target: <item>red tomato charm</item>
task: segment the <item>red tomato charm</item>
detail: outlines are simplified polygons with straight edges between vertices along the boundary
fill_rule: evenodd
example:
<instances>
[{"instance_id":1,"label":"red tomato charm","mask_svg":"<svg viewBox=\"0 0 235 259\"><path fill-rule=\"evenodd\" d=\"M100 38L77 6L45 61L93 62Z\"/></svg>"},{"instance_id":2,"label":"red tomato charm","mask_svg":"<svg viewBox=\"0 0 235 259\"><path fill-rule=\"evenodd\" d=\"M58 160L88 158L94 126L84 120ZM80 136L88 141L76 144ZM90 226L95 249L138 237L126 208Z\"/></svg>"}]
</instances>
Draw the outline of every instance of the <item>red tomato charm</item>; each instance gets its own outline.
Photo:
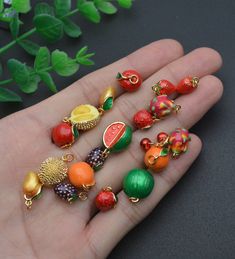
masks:
<instances>
[{"instance_id":1,"label":"red tomato charm","mask_svg":"<svg viewBox=\"0 0 235 259\"><path fill-rule=\"evenodd\" d=\"M160 81L152 86L152 90L154 91L156 95L168 95L168 96L175 92L176 88L170 81L166 80L160 80Z\"/></svg>"},{"instance_id":2,"label":"red tomato charm","mask_svg":"<svg viewBox=\"0 0 235 259\"><path fill-rule=\"evenodd\" d=\"M139 111L134 115L133 119L134 123L138 129L143 129L150 128L154 122L152 117L151 113L150 113L146 110L144 109Z\"/></svg>"},{"instance_id":3,"label":"red tomato charm","mask_svg":"<svg viewBox=\"0 0 235 259\"><path fill-rule=\"evenodd\" d=\"M95 203L97 208L101 211L104 212L114 208L116 205L118 200L116 196L112 191L112 188L110 187L105 187L107 188L103 188L98 194L95 199Z\"/></svg>"},{"instance_id":4,"label":"red tomato charm","mask_svg":"<svg viewBox=\"0 0 235 259\"><path fill-rule=\"evenodd\" d=\"M140 145L142 149L146 152L147 151L151 148L152 143L150 139L146 138L144 138L140 141Z\"/></svg>"},{"instance_id":5,"label":"red tomato charm","mask_svg":"<svg viewBox=\"0 0 235 259\"><path fill-rule=\"evenodd\" d=\"M193 92L198 86L199 82L199 78L195 77L187 77L183 79L182 79L176 87L176 91L181 94L187 94Z\"/></svg>"},{"instance_id":6,"label":"red tomato charm","mask_svg":"<svg viewBox=\"0 0 235 259\"><path fill-rule=\"evenodd\" d=\"M52 129L52 133L51 136L53 143L59 147L66 147L70 145L74 142L73 130L71 124L66 122L63 122L59 124Z\"/></svg>"},{"instance_id":7,"label":"red tomato charm","mask_svg":"<svg viewBox=\"0 0 235 259\"><path fill-rule=\"evenodd\" d=\"M141 86L142 82L142 78L140 74L137 71L133 70L127 70L122 73L118 73L116 77L120 85L125 91L132 92L136 90Z\"/></svg>"}]
</instances>

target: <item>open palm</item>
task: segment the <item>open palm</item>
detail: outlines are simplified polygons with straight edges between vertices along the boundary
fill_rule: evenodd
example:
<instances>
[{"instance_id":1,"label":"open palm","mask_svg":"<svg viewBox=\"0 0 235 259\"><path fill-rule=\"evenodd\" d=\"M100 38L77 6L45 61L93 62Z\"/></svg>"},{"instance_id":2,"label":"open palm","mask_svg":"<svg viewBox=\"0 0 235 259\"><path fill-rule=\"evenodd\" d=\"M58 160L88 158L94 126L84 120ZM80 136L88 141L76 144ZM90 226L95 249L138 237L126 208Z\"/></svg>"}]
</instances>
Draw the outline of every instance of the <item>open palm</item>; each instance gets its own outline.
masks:
<instances>
[{"instance_id":1,"label":"open palm","mask_svg":"<svg viewBox=\"0 0 235 259\"><path fill-rule=\"evenodd\" d=\"M0 226L1 230L0 241L0 253L2 258L102 258L106 257L121 238L150 212L182 176L199 154L201 147L201 142L198 137L192 135L189 151L179 159L172 161L166 170L161 174L155 174L155 188L149 197L135 205L131 204L122 192L122 180L127 171L135 167L143 167L143 153L139 147L139 142L144 136L153 139L159 131L169 132L178 127L190 128L218 101L222 94L222 83L214 76L210 75L219 69L222 63L220 55L216 51L206 48L197 49L184 56L181 45L173 40L160 40L149 45L112 64L86 76L59 93L36 105L0 120L0 132L1 136L0 151L1 163L0 186ZM176 83L184 77L190 75L201 77L199 88L190 95L177 97L177 103L182 106L180 113L156 124L149 131L134 131L132 144L126 151L112 156L108 159L103 169L96 173L96 186L90 191L88 201L78 201L71 205L63 202L54 195L53 191L44 189L42 198L34 202L32 210L28 212L25 208L21 186L26 172L37 169L42 161L51 156L60 157L66 152L61 150L51 143L50 137L51 127L55 125L73 109L76 105L88 103L98 105L99 94L109 85L116 87L118 94L113 110L104 115L99 125L94 129L82 134L78 141L74 144L70 151L75 154L77 160L84 160L91 149L101 145L103 132L108 124L118 120L131 124L133 114L138 110L147 106L152 96L151 85L163 78ZM122 92L115 80L115 76L118 71L122 72L127 69L135 69L145 78L141 90L131 94ZM118 193L119 201L116 208L106 213L97 213L94 204L94 198L99 190L106 186L112 186L114 192Z\"/></svg>"}]
</instances>

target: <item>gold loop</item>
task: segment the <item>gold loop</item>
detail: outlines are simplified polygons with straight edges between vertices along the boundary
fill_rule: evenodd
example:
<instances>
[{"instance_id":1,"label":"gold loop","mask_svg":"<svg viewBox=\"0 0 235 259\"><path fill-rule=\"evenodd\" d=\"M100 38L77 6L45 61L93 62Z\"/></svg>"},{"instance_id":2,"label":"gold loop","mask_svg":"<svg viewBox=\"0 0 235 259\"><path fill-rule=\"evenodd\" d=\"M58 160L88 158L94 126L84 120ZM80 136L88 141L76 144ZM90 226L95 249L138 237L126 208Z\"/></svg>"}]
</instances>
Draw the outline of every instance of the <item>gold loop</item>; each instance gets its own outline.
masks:
<instances>
[{"instance_id":1,"label":"gold loop","mask_svg":"<svg viewBox=\"0 0 235 259\"><path fill-rule=\"evenodd\" d=\"M68 153L62 156L62 160L65 162L70 162L74 160L74 155L70 153Z\"/></svg>"},{"instance_id":2,"label":"gold loop","mask_svg":"<svg viewBox=\"0 0 235 259\"><path fill-rule=\"evenodd\" d=\"M193 77L191 81L194 88L197 88L199 83L199 78L197 77Z\"/></svg>"},{"instance_id":3,"label":"gold loop","mask_svg":"<svg viewBox=\"0 0 235 259\"><path fill-rule=\"evenodd\" d=\"M28 198L26 194L24 194L25 204L27 208L27 209L31 209L32 205L33 201L32 203L32 198Z\"/></svg>"},{"instance_id":4,"label":"gold loop","mask_svg":"<svg viewBox=\"0 0 235 259\"><path fill-rule=\"evenodd\" d=\"M104 192L105 191L112 192L112 187L108 186L109 187L102 188Z\"/></svg>"},{"instance_id":5,"label":"gold loop","mask_svg":"<svg viewBox=\"0 0 235 259\"><path fill-rule=\"evenodd\" d=\"M103 158L107 158L110 152L110 150L106 148L103 152L102 155Z\"/></svg>"},{"instance_id":6,"label":"gold loop","mask_svg":"<svg viewBox=\"0 0 235 259\"><path fill-rule=\"evenodd\" d=\"M83 201L87 200L88 196L87 192L80 192L78 195L79 199Z\"/></svg>"},{"instance_id":7,"label":"gold loop","mask_svg":"<svg viewBox=\"0 0 235 259\"><path fill-rule=\"evenodd\" d=\"M133 197L129 197L129 200L133 203L138 203L140 199L138 198Z\"/></svg>"},{"instance_id":8,"label":"gold loop","mask_svg":"<svg viewBox=\"0 0 235 259\"><path fill-rule=\"evenodd\" d=\"M128 78L131 84L137 84L139 82L139 78L135 75L132 75L128 76Z\"/></svg>"},{"instance_id":9,"label":"gold loop","mask_svg":"<svg viewBox=\"0 0 235 259\"><path fill-rule=\"evenodd\" d=\"M154 165L156 162L156 161L159 157L160 156L155 156L152 155L148 156L148 162L150 165Z\"/></svg>"},{"instance_id":10,"label":"gold loop","mask_svg":"<svg viewBox=\"0 0 235 259\"><path fill-rule=\"evenodd\" d=\"M176 105L175 109L176 113L177 111L178 113L181 108L181 105Z\"/></svg>"},{"instance_id":11,"label":"gold loop","mask_svg":"<svg viewBox=\"0 0 235 259\"><path fill-rule=\"evenodd\" d=\"M97 108L97 109L101 117L103 115L105 111L104 110L102 107L101 107Z\"/></svg>"}]
</instances>

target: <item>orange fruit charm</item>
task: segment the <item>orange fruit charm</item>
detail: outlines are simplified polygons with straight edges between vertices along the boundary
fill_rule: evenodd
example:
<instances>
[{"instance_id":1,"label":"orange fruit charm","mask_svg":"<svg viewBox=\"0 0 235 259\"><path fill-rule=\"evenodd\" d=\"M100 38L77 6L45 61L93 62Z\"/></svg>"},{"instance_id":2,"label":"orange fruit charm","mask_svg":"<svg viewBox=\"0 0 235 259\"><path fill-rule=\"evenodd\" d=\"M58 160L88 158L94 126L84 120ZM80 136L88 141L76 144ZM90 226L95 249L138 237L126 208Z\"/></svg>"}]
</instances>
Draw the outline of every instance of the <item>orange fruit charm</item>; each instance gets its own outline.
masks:
<instances>
[{"instance_id":1,"label":"orange fruit charm","mask_svg":"<svg viewBox=\"0 0 235 259\"><path fill-rule=\"evenodd\" d=\"M169 161L169 150L166 148L162 147L152 146L146 153L144 158L144 162L146 166L156 172L160 172L161 171L168 165Z\"/></svg>"},{"instance_id":2,"label":"orange fruit charm","mask_svg":"<svg viewBox=\"0 0 235 259\"><path fill-rule=\"evenodd\" d=\"M72 185L73 185L78 188L88 188L94 185L95 185L94 172L94 171L88 163L84 162L79 162L70 166L68 174L68 177Z\"/></svg>"}]
</instances>

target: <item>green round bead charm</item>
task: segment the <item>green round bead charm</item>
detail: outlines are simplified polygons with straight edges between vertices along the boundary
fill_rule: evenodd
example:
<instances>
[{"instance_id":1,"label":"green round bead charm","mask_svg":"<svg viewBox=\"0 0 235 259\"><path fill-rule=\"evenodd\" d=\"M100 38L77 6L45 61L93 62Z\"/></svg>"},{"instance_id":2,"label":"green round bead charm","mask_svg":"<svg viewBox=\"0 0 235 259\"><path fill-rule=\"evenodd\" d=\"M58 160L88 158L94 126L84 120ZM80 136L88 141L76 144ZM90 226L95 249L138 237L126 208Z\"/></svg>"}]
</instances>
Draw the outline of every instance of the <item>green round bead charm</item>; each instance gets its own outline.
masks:
<instances>
[{"instance_id":1,"label":"green round bead charm","mask_svg":"<svg viewBox=\"0 0 235 259\"><path fill-rule=\"evenodd\" d=\"M123 181L123 189L126 194L132 202L138 202L139 200L140 199L145 198L150 195L153 189L154 185L154 179L152 175L149 171L142 169L136 168L128 172Z\"/></svg>"}]
</instances>

